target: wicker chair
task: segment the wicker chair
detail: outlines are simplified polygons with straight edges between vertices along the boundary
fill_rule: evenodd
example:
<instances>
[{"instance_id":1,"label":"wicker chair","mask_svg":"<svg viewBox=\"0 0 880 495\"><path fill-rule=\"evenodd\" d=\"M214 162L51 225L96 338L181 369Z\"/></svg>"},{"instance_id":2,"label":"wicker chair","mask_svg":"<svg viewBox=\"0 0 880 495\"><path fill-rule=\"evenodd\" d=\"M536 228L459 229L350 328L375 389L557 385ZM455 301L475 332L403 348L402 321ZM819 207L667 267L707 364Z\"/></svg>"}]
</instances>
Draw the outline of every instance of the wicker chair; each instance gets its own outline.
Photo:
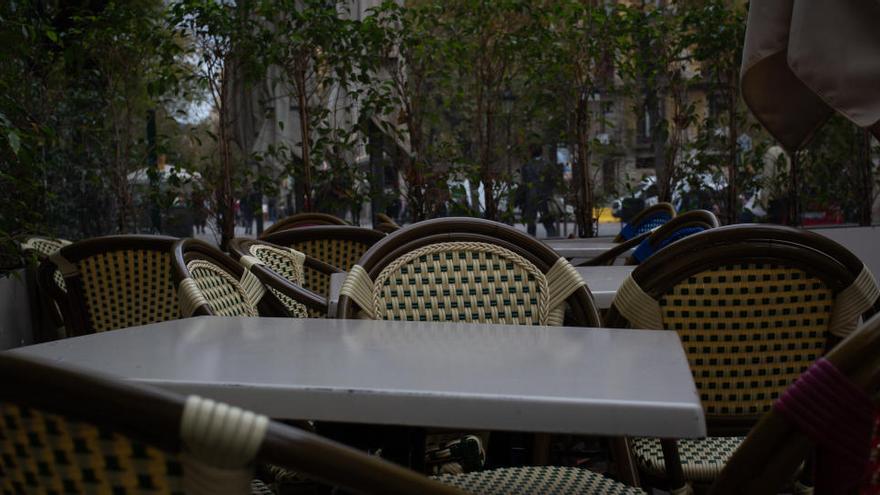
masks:
<instances>
[{"instance_id":1,"label":"wicker chair","mask_svg":"<svg viewBox=\"0 0 880 495\"><path fill-rule=\"evenodd\" d=\"M351 270L342 288L338 308L338 318L360 317L372 319L487 322L534 325L562 325L566 307L570 310L568 324L580 326L595 326L599 324L598 315L587 286L571 265L544 244L504 224L472 218L441 218L413 224L394 233L370 248Z\"/></svg>"},{"instance_id":2,"label":"wicker chair","mask_svg":"<svg viewBox=\"0 0 880 495\"><path fill-rule=\"evenodd\" d=\"M263 239L268 236L277 232L297 228L324 225L349 225L348 222L330 214L318 213L298 213L281 219L263 231L259 238Z\"/></svg>"},{"instance_id":3,"label":"wicker chair","mask_svg":"<svg viewBox=\"0 0 880 495\"><path fill-rule=\"evenodd\" d=\"M67 245L49 255L41 264L39 271L39 283L59 306L68 335L79 335L175 319L179 316L177 293L171 274L171 248L176 239L162 236L127 235L94 238Z\"/></svg>"},{"instance_id":4,"label":"wicker chair","mask_svg":"<svg viewBox=\"0 0 880 495\"><path fill-rule=\"evenodd\" d=\"M35 342L44 342L65 336L66 332L62 315L60 309L49 293L49 289L41 286L38 275L40 265L47 257L66 245L72 244L68 240L38 236L28 236L19 246L26 259L25 274L31 307L31 319L35 326ZM53 276L53 285L57 286L57 290L62 293L66 292L63 276L57 271Z\"/></svg>"},{"instance_id":5,"label":"wicker chair","mask_svg":"<svg viewBox=\"0 0 880 495\"><path fill-rule=\"evenodd\" d=\"M376 214L377 223L374 227L374 229L380 232L385 233L390 233L400 229L402 227L395 220L388 215L381 213Z\"/></svg>"},{"instance_id":6,"label":"wicker chair","mask_svg":"<svg viewBox=\"0 0 880 495\"><path fill-rule=\"evenodd\" d=\"M532 325L561 325L564 319L568 325L595 326L599 321L592 298L585 284L570 264L547 246L528 235L504 224L474 218L443 218L412 224L392 234L372 247L351 270L341 292L337 316L393 320L493 322ZM559 467L526 467L473 472L459 475L446 474L436 477L441 481L479 494L582 493L642 493L584 469Z\"/></svg>"},{"instance_id":7,"label":"wicker chair","mask_svg":"<svg viewBox=\"0 0 880 495\"><path fill-rule=\"evenodd\" d=\"M742 439L739 435L747 431L786 387L831 345L854 329L861 314L878 309L878 288L872 274L857 257L831 240L814 233L784 227L738 225L717 228L688 237L660 251L638 267L621 286L606 318L606 326L673 330L678 333L688 357L713 436L703 440L674 442L635 438L632 448L641 471L674 489L683 486L686 481L711 484Z\"/></svg>"},{"instance_id":8,"label":"wicker chair","mask_svg":"<svg viewBox=\"0 0 880 495\"><path fill-rule=\"evenodd\" d=\"M718 227L719 223L714 214L705 210L694 210L675 217L666 223L652 230L638 235L629 240L623 242L599 256L579 265L588 266L613 265L618 257L634 248L632 254L626 258L624 265L638 265L657 251L680 239L707 230Z\"/></svg>"},{"instance_id":9,"label":"wicker chair","mask_svg":"<svg viewBox=\"0 0 880 495\"><path fill-rule=\"evenodd\" d=\"M385 237L384 234L371 229L349 226L317 226L313 227L305 227L277 232L262 239L269 243L294 249L342 271L349 271L352 267L369 248ZM306 266L304 270L305 277L303 287L325 297L329 297L330 277L326 271Z\"/></svg>"},{"instance_id":10,"label":"wicker chair","mask_svg":"<svg viewBox=\"0 0 880 495\"><path fill-rule=\"evenodd\" d=\"M381 222L375 225L374 230L385 234L394 232L400 229L401 226L395 223Z\"/></svg>"},{"instance_id":11,"label":"wicker chair","mask_svg":"<svg viewBox=\"0 0 880 495\"><path fill-rule=\"evenodd\" d=\"M242 265L247 266L260 280L285 306L290 314L301 317L326 317L328 308L327 298L302 287L305 278L304 271L305 267L325 274L329 277L333 273L342 271L291 248L287 248L262 241L243 238L235 238L229 244L230 253L239 260Z\"/></svg>"},{"instance_id":12,"label":"wicker chair","mask_svg":"<svg viewBox=\"0 0 880 495\"><path fill-rule=\"evenodd\" d=\"M731 457L711 489L711 493L719 495L732 494L775 494L783 490L801 468L804 458L810 454L814 443L799 428L775 409L767 413L753 429L745 440ZM875 396L880 375L880 317L875 316L839 345L828 352L824 358L840 371L854 385L869 397ZM870 404L865 404L867 410L859 411L863 415L872 414ZM844 425L834 424L831 428L844 428ZM867 484L873 482L870 478L863 481ZM859 493L877 493L870 490ZM845 404L849 408L853 408L853 404Z\"/></svg>"},{"instance_id":13,"label":"wicker chair","mask_svg":"<svg viewBox=\"0 0 880 495\"><path fill-rule=\"evenodd\" d=\"M29 236L19 245L23 253L33 253L40 257L46 257L52 254L59 249L72 243L68 240L53 238L38 236Z\"/></svg>"},{"instance_id":14,"label":"wicker chair","mask_svg":"<svg viewBox=\"0 0 880 495\"><path fill-rule=\"evenodd\" d=\"M66 365L4 353L0 360L0 493L154 493L159 494L270 493L263 484L252 479L255 463L278 465L358 493L393 494L455 494L460 492L405 469L306 432L241 409L194 396L185 397L171 392L116 379Z\"/></svg>"},{"instance_id":15,"label":"wicker chair","mask_svg":"<svg viewBox=\"0 0 880 495\"><path fill-rule=\"evenodd\" d=\"M272 293L268 291L260 279L250 267L243 266L215 247L197 239L184 239L175 243L172 249L172 266L174 277L180 296L180 312L182 317L211 315L226 316L292 316L284 304Z\"/></svg>"},{"instance_id":16,"label":"wicker chair","mask_svg":"<svg viewBox=\"0 0 880 495\"><path fill-rule=\"evenodd\" d=\"M646 208L637 214L624 226L619 234L614 238L614 242L623 242L629 240L638 235L652 230L667 222L676 216L676 212L673 204L662 202Z\"/></svg>"}]
</instances>

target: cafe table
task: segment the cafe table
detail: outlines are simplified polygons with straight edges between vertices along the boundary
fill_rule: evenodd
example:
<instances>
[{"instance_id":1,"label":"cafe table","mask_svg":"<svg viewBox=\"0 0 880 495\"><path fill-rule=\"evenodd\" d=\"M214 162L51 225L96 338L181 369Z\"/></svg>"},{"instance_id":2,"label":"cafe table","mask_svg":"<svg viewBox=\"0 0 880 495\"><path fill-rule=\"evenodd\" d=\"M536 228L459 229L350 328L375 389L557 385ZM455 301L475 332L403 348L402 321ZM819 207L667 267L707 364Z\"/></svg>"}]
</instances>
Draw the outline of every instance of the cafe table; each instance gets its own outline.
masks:
<instances>
[{"instance_id":1,"label":"cafe table","mask_svg":"<svg viewBox=\"0 0 880 495\"><path fill-rule=\"evenodd\" d=\"M560 239L554 239L544 240L543 242L563 257L570 260L573 264L577 265L597 257L603 254L607 251L619 246L619 244L612 241L612 237L600 237L596 238ZM631 253L631 249L620 254L618 258L622 260Z\"/></svg>"},{"instance_id":2,"label":"cafe table","mask_svg":"<svg viewBox=\"0 0 880 495\"><path fill-rule=\"evenodd\" d=\"M586 282L592 294L598 309L607 309L611 307L611 304L619 288L623 282L632 272L637 266L629 266L618 265L614 266L596 266L576 267L577 271Z\"/></svg>"},{"instance_id":3,"label":"cafe table","mask_svg":"<svg viewBox=\"0 0 880 495\"><path fill-rule=\"evenodd\" d=\"M702 437L706 432L704 414L677 333L661 331L459 323L399 322L360 320L258 318L203 316L87 335L6 351L85 367L126 379L186 394L195 394L226 402L277 418L350 422L355 423L559 433L652 436L668 438Z\"/></svg>"}]
</instances>

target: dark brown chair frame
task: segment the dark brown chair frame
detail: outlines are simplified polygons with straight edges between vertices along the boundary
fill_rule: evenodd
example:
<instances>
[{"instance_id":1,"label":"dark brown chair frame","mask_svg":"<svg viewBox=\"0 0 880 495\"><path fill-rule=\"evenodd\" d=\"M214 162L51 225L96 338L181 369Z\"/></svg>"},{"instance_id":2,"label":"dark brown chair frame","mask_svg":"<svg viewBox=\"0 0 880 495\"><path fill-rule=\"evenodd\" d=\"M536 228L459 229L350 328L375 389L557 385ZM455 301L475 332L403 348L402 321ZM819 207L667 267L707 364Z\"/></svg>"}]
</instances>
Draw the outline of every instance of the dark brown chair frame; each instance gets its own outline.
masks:
<instances>
[{"instance_id":1,"label":"dark brown chair frame","mask_svg":"<svg viewBox=\"0 0 880 495\"><path fill-rule=\"evenodd\" d=\"M64 278L67 292L62 291L54 281L54 273L58 266L47 257L39 266L38 281L40 285L56 303L63 317L68 336L77 336L93 333L80 274ZM93 238L80 241L63 247L59 250L59 254L74 265L81 260L94 255L114 251L136 249L163 251L170 253L173 245L178 239L173 237L148 235L120 235Z\"/></svg>"},{"instance_id":2,"label":"dark brown chair frame","mask_svg":"<svg viewBox=\"0 0 880 495\"><path fill-rule=\"evenodd\" d=\"M671 218L676 218L676 212L675 208L671 203L665 202L661 202L644 209L633 217L626 225L634 225L639 223L644 219L659 212L666 212L670 214ZM627 241L619 234L614 238L613 242L622 242Z\"/></svg>"},{"instance_id":3,"label":"dark brown chair frame","mask_svg":"<svg viewBox=\"0 0 880 495\"><path fill-rule=\"evenodd\" d=\"M292 283L266 265L253 265L251 270L263 284L276 290L311 309L317 310L326 314L328 309L328 302L326 298L305 288ZM243 256L253 256L250 251L250 247L255 244L284 249L284 247L263 241L246 238L234 238L229 245L229 250L232 255L239 259ZM329 276L334 273L343 273L342 271L317 259L306 255L304 261L304 266L321 272Z\"/></svg>"},{"instance_id":4,"label":"dark brown chair frame","mask_svg":"<svg viewBox=\"0 0 880 495\"><path fill-rule=\"evenodd\" d=\"M192 260L199 259L213 263L226 271L237 280L242 279L245 269L241 264L215 247L203 241L192 238L178 240L172 247L172 267L175 283L179 286L182 280L193 277L186 265ZM281 317L290 315L281 301L276 298L271 292L267 291L258 303L257 308L260 316L274 316ZM215 314L208 303L196 307L192 316L206 316Z\"/></svg>"},{"instance_id":5,"label":"dark brown chair frame","mask_svg":"<svg viewBox=\"0 0 880 495\"><path fill-rule=\"evenodd\" d=\"M734 494L777 494L799 469L804 459L811 452L813 445L805 435L778 413L772 410L764 415L730 459L711 488L710 493L719 495ZM828 352L825 358L871 396L875 397L880 385L880 316L874 316L840 344Z\"/></svg>"},{"instance_id":6,"label":"dark brown chair frame","mask_svg":"<svg viewBox=\"0 0 880 495\"><path fill-rule=\"evenodd\" d=\"M726 263L778 263L804 270L820 278L836 293L850 286L864 268L863 262L847 249L832 240L815 233L783 226L750 224L720 227L687 237L658 252L635 269L630 276L652 298L659 299L681 281L693 275ZM745 434L761 416L720 416L706 417L709 435ZM684 485L684 477L675 440L661 440L668 477L673 487ZM630 324L613 304L605 317L605 325L614 328L627 328ZM880 309L880 298L863 317L868 318ZM826 347L830 349L841 340L830 335Z\"/></svg>"},{"instance_id":7,"label":"dark brown chair frame","mask_svg":"<svg viewBox=\"0 0 880 495\"><path fill-rule=\"evenodd\" d=\"M333 215L322 213L311 213L306 212L302 213L297 213L281 219L263 231L259 238L262 239L270 235L284 230L322 225L349 225L348 222Z\"/></svg>"},{"instance_id":8,"label":"dark brown chair frame","mask_svg":"<svg viewBox=\"0 0 880 495\"><path fill-rule=\"evenodd\" d=\"M184 396L157 388L111 378L62 363L4 353L0 357L0 400L12 402L111 429L136 440L172 453L181 452L180 426L185 402ZM322 481L360 493L391 494L462 494L458 490L431 480L414 472L318 436L271 420L256 457L257 461L291 468Z\"/></svg>"},{"instance_id":9,"label":"dark brown chair frame","mask_svg":"<svg viewBox=\"0 0 880 495\"><path fill-rule=\"evenodd\" d=\"M450 217L429 220L410 225L390 234L367 251L358 263L371 277L375 277L390 263L404 254L424 246L444 242L478 242L498 245L523 257L532 263L545 274L561 257L551 248L527 234L504 224L487 220L463 217ZM575 326L584 326L595 327L601 324L592 296L586 287L581 287L568 297L568 303L571 313L566 315L566 323ZM353 300L347 296L341 294L337 308L337 318L353 318L356 313L356 306Z\"/></svg>"}]
</instances>

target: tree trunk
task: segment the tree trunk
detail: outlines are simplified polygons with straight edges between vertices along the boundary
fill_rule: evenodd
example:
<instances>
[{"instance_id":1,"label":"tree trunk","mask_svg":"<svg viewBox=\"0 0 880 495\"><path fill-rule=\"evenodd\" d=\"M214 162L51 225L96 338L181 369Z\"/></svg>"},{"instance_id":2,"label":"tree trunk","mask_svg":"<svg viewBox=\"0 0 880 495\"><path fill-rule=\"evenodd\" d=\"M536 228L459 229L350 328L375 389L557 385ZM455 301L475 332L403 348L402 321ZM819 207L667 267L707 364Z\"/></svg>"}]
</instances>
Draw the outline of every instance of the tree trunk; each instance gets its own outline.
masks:
<instances>
[{"instance_id":1,"label":"tree trunk","mask_svg":"<svg viewBox=\"0 0 880 495\"><path fill-rule=\"evenodd\" d=\"M646 91L645 102L648 116L651 126L651 138L655 162L655 168L657 176L657 190L659 202L670 202L672 198L671 184L672 176L670 169L672 165L667 163L667 132L661 132L662 126L658 125L664 117L664 113L662 108L660 95L657 94L656 90L651 89Z\"/></svg>"},{"instance_id":2,"label":"tree trunk","mask_svg":"<svg viewBox=\"0 0 880 495\"><path fill-rule=\"evenodd\" d=\"M494 122L492 105L489 102L486 106L486 117L485 138L483 141L483 146L481 164L481 181L484 186L484 192L486 208L485 217L491 220L498 220L498 207L494 189L495 179L492 168L493 126Z\"/></svg>"},{"instance_id":3,"label":"tree trunk","mask_svg":"<svg viewBox=\"0 0 880 495\"><path fill-rule=\"evenodd\" d=\"M788 216L788 223L792 226L800 226L799 193L799 153L796 149L795 151L790 152L790 174Z\"/></svg>"},{"instance_id":4,"label":"tree trunk","mask_svg":"<svg viewBox=\"0 0 880 495\"><path fill-rule=\"evenodd\" d=\"M303 195L303 210L307 212L313 211L311 192L312 185L311 176L310 143L310 130L307 105L308 103L306 96L307 94L305 70L300 70L297 75L297 93L299 108L298 114L299 114L301 136L301 149L303 169L302 179Z\"/></svg>"},{"instance_id":5,"label":"tree trunk","mask_svg":"<svg viewBox=\"0 0 880 495\"><path fill-rule=\"evenodd\" d=\"M235 199L232 185L233 167L230 146L229 124L230 116L230 110L228 102L229 94L229 81L224 73L221 79L219 114L219 137L218 141L221 164L221 186L217 192L218 214L218 226L221 233L220 249L226 252L228 244L235 236Z\"/></svg>"},{"instance_id":6,"label":"tree trunk","mask_svg":"<svg viewBox=\"0 0 880 495\"><path fill-rule=\"evenodd\" d=\"M592 179L590 172L589 124L590 119L587 96L582 94L578 102L575 125L578 138L577 142L576 179L576 189L577 209L576 214L579 233L580 237L594 237L593 221L594 195Z\"/></svg>"},{"instance_id":7,"label":"tree trunk","mask_svg":"<svg viewBox=\"0 0 880 495\"><path fill-rule=\"evenodd\" d=\"M738 162L738 128L736 118L736 109L737 93L735 89L731 88L728 101L728 147L729 145L728 182L727 215L727 224L734 224L737 220L738 205L737 182Z\"/></svg>"}]
</instances>

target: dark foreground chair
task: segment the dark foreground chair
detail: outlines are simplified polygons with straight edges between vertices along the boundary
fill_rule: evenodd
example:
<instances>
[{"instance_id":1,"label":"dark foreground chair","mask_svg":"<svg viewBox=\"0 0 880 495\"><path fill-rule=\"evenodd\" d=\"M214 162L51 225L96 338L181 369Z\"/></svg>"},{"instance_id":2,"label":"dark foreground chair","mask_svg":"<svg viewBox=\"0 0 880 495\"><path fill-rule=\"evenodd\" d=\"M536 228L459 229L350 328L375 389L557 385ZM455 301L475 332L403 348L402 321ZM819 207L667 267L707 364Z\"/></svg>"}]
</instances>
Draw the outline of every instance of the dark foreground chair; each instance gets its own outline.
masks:
<instances>
[{"instance_id":1,"label":"dark foreground chair","mask_svg":"<svg viewBox=\"0 0 880 495\"><path fill-rule=\"evenodd\" d=\"M194 396L186 397L152 387L126 382L56 362L51 363L4 352L0 357L0 493L148 493L165 494L268 493L261 483L252 481L255 463L270 463L358 493L393 494L452 494L460 492L400 467L254 413Z\"/></svg>"},{"instance_id":2,"label":"dark foreground chair","mask_svg":"<svg viewBox=\"0 0 880 495\"><path fill-rule=\"evenodd\" d=\"M171 248L176 238L162 236L124 235L102 237L85 240L64 246L52 253L41 263L39 277L40 286L45 289L61 310L68 336L79 335L175 319L179 317L177 290L172 278L171 261Z\"/></svg>"},{"instance_id":3,"label":"dark foreground chair","mask_svg":"<svg viewBox=\"0 0 880 495\"><path fill-rule=\"evenodd\" d=\"M643 474L674 490L689 482L711 484L741 441L742 437L771 406L774 400L816 359L855 328L862 313L877 311L879 290L871 273L858 258L837 243L815 233L778 226L735 225L708 230L677 241L640 264L622 285L606 317L606 326L675 330L681 338L705 411L710 435L709 439L680 441L635 438L632 449Z\"/></svg>"},{"instance_id":4,"label":"dark foreground chair","mask_svg":"<svg viewBox=\"0 0 880 495\"><path fill-rule=\"evenodd\" d=\"M880 317L875 316L825 356L826 363L812 371L810 379L798 382L799 393L788 396L782 409L779 404L762 418L726 464L712 488L711 494L775 494L783 490L802 467L804 459L816 448L820 450L813 465L816 476L816 493L855 493L870 481L864 468L868 460L870 425L874 410L873 404L880 382ZM823 479L822 472L838 475L836 479ZM843 466L832 467L827 464L841 462Z\"/></svg>"}]
</instances>

